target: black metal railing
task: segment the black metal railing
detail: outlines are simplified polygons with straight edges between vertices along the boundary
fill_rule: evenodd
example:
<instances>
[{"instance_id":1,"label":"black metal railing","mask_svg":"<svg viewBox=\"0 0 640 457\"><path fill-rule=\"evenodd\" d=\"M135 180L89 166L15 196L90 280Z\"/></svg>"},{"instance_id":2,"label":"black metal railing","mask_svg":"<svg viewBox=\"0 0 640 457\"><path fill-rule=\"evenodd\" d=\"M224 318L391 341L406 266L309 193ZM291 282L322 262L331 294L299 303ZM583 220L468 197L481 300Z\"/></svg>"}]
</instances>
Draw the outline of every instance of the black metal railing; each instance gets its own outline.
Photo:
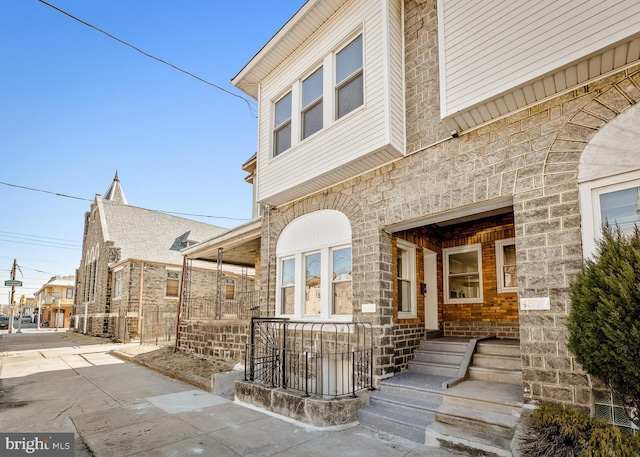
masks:
<instances>
[{"instance_id":1,"label":"black metal railing","mask_svg":"<svg viewBox=\"0 0 640 457\"><path fill-rule=\"evenodd\" d=\"M296 390L307 396L312 395L326 397L355 396L358 391L372 388L373 370L373 331L370 324L362 323L306 322L274 318L252 318L250 341L245 352L245 380L275 387Z\"/></svg>"},{"instance_id":2,"label":"black metal railing","mask_svg":"<svg viewBox=\"0 0 640 457\"><path fill-rule=\"evenodd\" d=\"M207 319L222 320L249 319L255 316L259 316L258 292L254 291L247 292L237 292L232 299L222 299L199 297L185 297L182 305L181 316L182 319Z\"/></svg>"}]
</instances>

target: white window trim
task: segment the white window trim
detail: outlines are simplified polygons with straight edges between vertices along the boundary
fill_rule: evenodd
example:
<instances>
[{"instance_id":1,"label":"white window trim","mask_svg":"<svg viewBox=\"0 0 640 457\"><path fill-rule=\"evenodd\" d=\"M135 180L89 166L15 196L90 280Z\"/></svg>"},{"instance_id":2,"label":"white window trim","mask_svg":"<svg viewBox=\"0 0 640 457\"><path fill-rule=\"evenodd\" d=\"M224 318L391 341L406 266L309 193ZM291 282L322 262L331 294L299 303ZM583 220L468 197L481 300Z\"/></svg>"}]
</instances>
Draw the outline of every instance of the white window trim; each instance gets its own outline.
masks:
<instances>
[{"instance_id":1,"label":"white window trim","mask_svg":"<svg viewBox=\"0 0 640 457\"><path fill-rule=\"evenodd\" d=\"M582 232L583 254L583 258L593 258L596 253L596 240L600 238L601 234L601 227L600 196L601 194L640 186L640 171L634 171L634 172L611 176L579 184L580 206L582 218Z\"/></svg>"},{"instance_id":2,"label":"white window trim","mask_svg":"<svg viewBox=\"0 0 640 457\"><path fill-rule=\"evenodd\" d=\"M116 276L119 272L121 275L123 271L123 268L121 267L115 270L114 269L113 280L113 299L121 299L122 297L122 288L123 290L122 283L122 277L121 279L120 290L120 294L116 295L117 288L116 287Z\"/></svg>"},{"instance_id":3,"label":"white window trim","mask_svg":"<svg viewBox=\"0 0 640 457\"><path fill-rule=\"evenodd\" d=\"M269 102L271 106L270 113L271 118L270 125L271 133L270 137L269 160L275 160L288 154L300 144L308 141L335 124L343 121L366 106L366 59L364 26L360 25L357 29L349 34L323 58L311 65L309 70L304 73ZM363 44L362 59L363 95L363 104L337 119L336 80L336 55L360 36L362 36ZM323 111L323 127L306 138L303 138L302 125L302 82L321 67L323 68L323 91L322 95ZM292 97L292 111L290 120L291 130L291 146L279 154L275 155L275 104L289 93Z\"/></svg>"},{"instance_id":4,"label":"white window trim","mask_svg":"<svg viewBox=\"0 0 640 457\"><path fill-rule=\"evenodd\" d=\"M504 282L503 270L504 264L504 252L503 247L510 245L515 245L515 238L508 238L510 239L496 240L495 244L496 254L496 262L497 284L497 289L498 293L518 292L518 286L512 287L505 287Z\"/></svg>"},{"instance_id":5,"label":"white window trim","mask_svg":"<svg viewBox=\"0 0 640 457\"><path fill-rule=\"evenodd\" d=\"M457 304L476 303L483 302L483 288L482 265L482 246L481 243L466 245L442 249L443 261L443 286L444 304ZM473 251L477 252L478 258L479 291L479 297L475 298L450 298L449 271L449 255L454 254L468 252L473 252Z\"/></svg>"},{"instance_id":6,"label":"white window trim","mask_svg":"<svg viewBox=\"0 0 640 457\"><path fill-rule=\"evenodd\" d=\"M410 297L410 311L406 312L400 311L400 303L398 303L398 319L409 319L417 317L417 309L416 305L417 301L416 292L416 245L413 244L401 239L397 239L397 248L407 251L409 253L408 258L409 262L408 269L409 269L408 278L402 277L410 282L410 288L411 292ZM396 278L400 277L399 271Z\"/></svg>"},{"instance_id":7,"label":"white window trim","mask_svg":"<svg viewBox=\"0 0 640 457\"><path fill-rule=\"evenodd\" d=\"M165 298L168 299L172 299L176 300L180 297L181 289L182 271L180 270L166 268L165 287ZM175 296L171 296L167 295L167 282L169 279L168 274L171 273L177 273L178 275L178 288L177 295Z\"/></svg>"},{"instance_id":8,"label":"white window trim","mask_svg":"<svg viewBox=\"0 0 640 457\"><path fill-rule=\"evenodd\" d=\"M352 322L352 314L332 314L332 292L331 288L333 283L331 279L331 257L333 250L351 247L350 243L345 245L324 246L319 249L311 251L299 252L292 255L278 257L278 268L276 281L278 285L276 292L276 317L284 317L308 320L326 320L348 322ZM305 255L320 253L321 257L321 287L320 291L321 297L320 314L305 314ZM282 313L282 270L281 266L283 261L294 257L295 265L294 298L294 314L286 314Z\"/></svg>"}]
</instances>

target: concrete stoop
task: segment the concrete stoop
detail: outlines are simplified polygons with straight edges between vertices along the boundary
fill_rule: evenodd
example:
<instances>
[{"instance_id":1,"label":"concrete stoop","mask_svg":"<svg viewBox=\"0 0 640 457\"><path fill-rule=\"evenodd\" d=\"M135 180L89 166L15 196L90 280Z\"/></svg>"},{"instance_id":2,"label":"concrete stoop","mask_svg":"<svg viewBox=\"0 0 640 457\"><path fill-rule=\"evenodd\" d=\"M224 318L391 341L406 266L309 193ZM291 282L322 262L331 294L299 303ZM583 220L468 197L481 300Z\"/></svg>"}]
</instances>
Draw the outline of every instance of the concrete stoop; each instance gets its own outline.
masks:
<instances>
[{"instance_id":1,"label":"concrete stoop","mask_svg":"<svg viewBox=\"0 0 640 457\"><path fill-rule=\"evenodd\" d=\"M491 340L478 342L472 360L470 354L473 350L472 344L452 339L444 339L423 341L407 372L381 382L380 392L371 395L369 407L362 408L357 414L362 425L424 444L456 450L474 455L490 457L512 457L512 442L523 406L519 346L518 341ZM460 374L465 371L470 361L469 374L476 367L474 378L460 382Z\"/></svg>"},{"instance_id":2,"label":"concrete stoop","mask_svg":"<svg viewBox=\"0 0 640 457\"><path fill-rule=\"evenodd\" d=\"M329 398L323 398L307 397L294 391L280 388L275 388L245 381L235 381L235 397L237 401L320 429L341 428L357 424L359 408L369 405L369 391L360 391L357 397Z\"/></svg>"}]
</instances>

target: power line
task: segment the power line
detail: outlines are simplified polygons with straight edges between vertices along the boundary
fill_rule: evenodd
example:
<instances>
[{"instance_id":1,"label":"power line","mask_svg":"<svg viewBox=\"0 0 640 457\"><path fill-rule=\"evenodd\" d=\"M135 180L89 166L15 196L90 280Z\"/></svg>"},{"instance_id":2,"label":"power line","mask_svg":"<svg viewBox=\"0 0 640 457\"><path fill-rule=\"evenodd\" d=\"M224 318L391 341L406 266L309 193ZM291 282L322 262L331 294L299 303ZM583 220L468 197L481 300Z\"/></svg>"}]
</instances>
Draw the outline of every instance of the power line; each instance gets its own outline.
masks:
<instances>
[{"instance_id":1,"label":"power line","mask_svg":"<svg viewBox=\"0 0 640 457\"><path fill-rule=\"evenodd\" d=\"M0 182L1 185L37 192L44 193L60 197L91 202L94 200L61 193L14 184L5 182ZM237 218L221 216L217 216L197 214L156 210L154 210L132 205L127 206L144 210L157 212L174 215L208 218L244 221L249 220L244 218ZM116 204L118 203L113 203L107 200L103 200L103 204Z\"/></svg>"},{"instance_id":2,"label":"power line","mask_svg":"<svg viewBox=\"0 0 640 457\"><path fill-rule=\"evenodd\" d=\"M37 0L40 2L52 8L74 20L103 34L114 40L131 48L147 57L169 66L170 67L196 79L206 84L244 101L247 105L253 117L257 118L257 114L256 110L252 105L250 100L244 97L234 93L204 79L177 66L148 53L129 43L116 37L101 29L76 17L65 11L43 0Z\"/></svg>"}]
</instances>

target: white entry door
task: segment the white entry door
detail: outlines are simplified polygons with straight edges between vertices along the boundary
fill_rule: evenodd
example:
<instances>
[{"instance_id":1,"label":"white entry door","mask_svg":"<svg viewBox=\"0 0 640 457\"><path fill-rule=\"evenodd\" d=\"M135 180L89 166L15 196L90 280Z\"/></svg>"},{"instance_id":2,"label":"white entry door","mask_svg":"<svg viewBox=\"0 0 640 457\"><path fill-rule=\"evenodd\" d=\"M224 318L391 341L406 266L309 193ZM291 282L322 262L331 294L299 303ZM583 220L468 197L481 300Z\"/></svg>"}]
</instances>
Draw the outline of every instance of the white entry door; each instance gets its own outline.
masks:
<instances>
[{"instance_id":1,"label":"white entry door","mask_svg":"<svg viewBox=\"0 0 640 457\"><path fill-rule=\"evenodd\" d=\"M425 328L429 330L439 330L438 319L438 313L437 290L438 286L437 281L437 253L427 249L424 249L424 283L426 287L426 290L423 296L424 298L425 316Z\"/></svg>"}]
</instances>

